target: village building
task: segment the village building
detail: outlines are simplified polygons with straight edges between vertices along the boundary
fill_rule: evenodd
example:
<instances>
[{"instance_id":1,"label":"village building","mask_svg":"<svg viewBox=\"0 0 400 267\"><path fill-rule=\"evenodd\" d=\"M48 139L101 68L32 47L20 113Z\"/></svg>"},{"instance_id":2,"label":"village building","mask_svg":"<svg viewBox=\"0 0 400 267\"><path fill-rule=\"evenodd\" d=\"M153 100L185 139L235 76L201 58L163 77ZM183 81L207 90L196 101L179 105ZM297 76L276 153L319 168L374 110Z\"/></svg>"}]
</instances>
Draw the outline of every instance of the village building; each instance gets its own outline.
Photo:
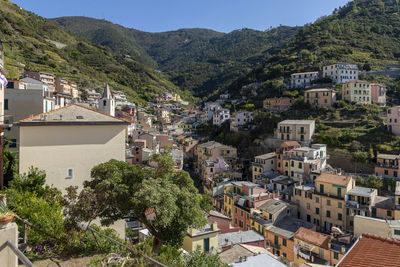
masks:
<instances>
[{"instance_id":1,"label":"village building","mask_svg":"<svg viewBox=\"0 0 400 267\"><path fill-rule=\"evenodd\" d=\"M400 135L400 106L396 106L392 107L389 107L387 111L387 127L388 131L396 135Z\"/></svg>"},{"instance_id":2,"label":"village building","mask_svg":"<svg viewBox=\"0 0 400 267\"><path fill-rule=\"evenodd\" d=\"M342 88L342 97L345 101L350 102L354 102L354 103L362 105L367 104L371 104L372 102L371 87L371 83L370 83L366 81L357 80L353 80L355 81L350 81L343 83Z\"/></svg>"},{"instance_id":3,"label":"village building","mask_svg":"<svg viewBox=\"0 0 400 267\"><path fill-rule=\"evenodd\" d=\"M295 73L291 74L290 85L294 88L304 88L311 85L313 81L314 81L318 80L319 76L319 72L317 71L312 71L314 72L309 72Z\"/></svg>"},{"instance_id":4,"label":"village building","mask_svg":"<svg viewBox=\"0 0 400 267\"><path fill-rule=\"evenodd\" d=\"M294 103L294 101L292 98L286 97L278 97L280 98L274 97L276 98L266 98L263 102L263 108L266 110L277 110L281 111L286 110L291 107Z\"/></svg>"},{"instance_id":5,"label":"village building","mask_svg":"<svg viewBox=\"0 0 400 267\"><path fill-rule=\"evenodd\" d=\"M335 90L327 88L321 88L317 89L313 89L307 90L304 93L304 102L309 104L315 107L321 108L325 107L327 108L331 108L336 101L336 96L337 92Z\"/></svg>"},{"instance_id":6,"label":"village building","mask_svg":"<svg viewBox=\"0 0 400 267\"><path fill-rule=\"evenodd\" d=\"M275 134L276 138L282 141L295 141L300 142L304 144L310 144L312 140L314 134L315 128L315 120L284 120L286 121L279 122Z\"/></svg>"},{"instance_id":7,"label":"village building","mask_svg":"<svg viewBox=\"0 0 400 267\"><path fill-rule=\"evenodd\" d=\"M333 83L337 83L339 84L344 83L349 81L358 80L359 70L357 66L358 65L343 63L335 63L337 64L328 65L323 67L323 77L326 78L331 78L333 82Z\"/></svg>"}]
</instances>

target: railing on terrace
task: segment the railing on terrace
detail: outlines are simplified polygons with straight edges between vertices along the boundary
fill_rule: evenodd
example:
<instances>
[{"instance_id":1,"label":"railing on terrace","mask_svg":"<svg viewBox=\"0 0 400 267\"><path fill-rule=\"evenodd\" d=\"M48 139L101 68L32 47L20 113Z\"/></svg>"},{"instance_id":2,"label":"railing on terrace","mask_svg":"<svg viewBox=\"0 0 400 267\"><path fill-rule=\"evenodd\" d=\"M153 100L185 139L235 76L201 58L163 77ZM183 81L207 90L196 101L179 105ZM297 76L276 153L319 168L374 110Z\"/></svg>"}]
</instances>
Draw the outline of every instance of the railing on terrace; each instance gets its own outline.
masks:
<instances>
[{"instance_id":1,"label":"railing on terrace","mask_svg":"<svg viewBox=\"0 0 400 267\"><path fill-rule=\"evenodd\" d=\"M0 253L4 249L8 247L11 249L11 250L25 266L30 267L34 267L33 263L14 245L10 240L7 240L4 244L0 246Z\"/></svg>"}]
</instances>

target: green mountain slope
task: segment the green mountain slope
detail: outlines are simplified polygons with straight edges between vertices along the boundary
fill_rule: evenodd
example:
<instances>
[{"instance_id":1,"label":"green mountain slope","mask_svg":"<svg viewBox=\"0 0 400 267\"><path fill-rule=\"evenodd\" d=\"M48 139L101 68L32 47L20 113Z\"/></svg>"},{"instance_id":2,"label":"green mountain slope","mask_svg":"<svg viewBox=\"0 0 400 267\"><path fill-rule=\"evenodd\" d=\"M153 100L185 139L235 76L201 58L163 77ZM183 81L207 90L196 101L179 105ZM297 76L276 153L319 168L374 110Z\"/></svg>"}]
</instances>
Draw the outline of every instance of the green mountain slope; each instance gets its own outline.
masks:
<instances>
[{"instance_id":1,"label":"green mountain slope","mask_svg":"<svg viewBox=\"0 0 400 267\"><path fill-rule=\"evenodd\" d=\"M10 73L9 78L18 78L26 70L40 70L60 75L77 82L81 88L93 88L102 90L105 82L109 82L113 89L125 91L132 102L142 103L153 98L155 94L167 90L177 90L177 88L164 77L138 61L134 56L127 58L120 54L114 53L108 48L97 44L93 44L81 38L67 32L55 23L25 10L7 0L0 0L0 39L3 43L5 48L5 64ZM54 42L58 42L58 49Z\"/></svg>"},{"instance_id":2,"label":"green mountain slope","mask_svg":"<svg viewBox=\"0 0 400 267\"><path fill-rule=\"evenodd\" d=\"M284 46L276 53L261 60L259 65L248 74L241 77L230 85L230 90L237 93L241 86L255 81L280 80L288 77L292 72L312 70L321 70L322 66L326 64L341 61L358 64L361 69L370 67L374 70L384 70L391 66L400 66L400 13L399 0L356 0L343 7L334 11L332 15L321 18L314 23L305 26ZM263 90L272 90L274 86L270 82L268 86L264 86Z\"/></svg>"},{"instance_id":3,"label":"green mountain slope","mask_svg":"<svg viewBox=\"0 0 400 267\"><path fill-rule=\"evenodd\" d=\"M281 45L298 31L300 27L279 27L265 32L246 29L238 30L227 34L205 29L187 29L158 33L149 33L123 27L106 21L82 17L61 17L53 20L68 30L93 42L110 47L115 52L132 54L138 56L144 64L155 67L167 74L171 81L183 89L192 91L198 96L206 96L218 88L222 88L253 67L255 62L259 62L259 58Z\"/></svg>"}]
</instances>

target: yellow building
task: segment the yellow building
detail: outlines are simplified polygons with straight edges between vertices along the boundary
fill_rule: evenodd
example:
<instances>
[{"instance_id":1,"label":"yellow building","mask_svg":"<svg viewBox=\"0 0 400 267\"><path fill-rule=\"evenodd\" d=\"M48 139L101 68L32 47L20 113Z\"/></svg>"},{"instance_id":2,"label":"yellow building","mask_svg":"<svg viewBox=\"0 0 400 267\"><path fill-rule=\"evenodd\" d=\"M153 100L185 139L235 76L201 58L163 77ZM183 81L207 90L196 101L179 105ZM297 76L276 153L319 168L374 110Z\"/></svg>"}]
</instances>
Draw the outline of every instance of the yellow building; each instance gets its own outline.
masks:
<instances>
[{"instance_id":1,"label":"yellow building","mask_svg":"<svg viewBox=\"0 0 400 267\"><path fill-rule=\"evenodd\" d=\"M319 230L331 231L331 227L337 227L343 230L346 230L346 210L345 195L355 186L355 182L351 176L345 176L327 173L322 173L315 181L315 185L304 185L296 186L294 192L293 201L298 205L298 217L308 222L311 222L315 224Z\"/></svg>"},{"instance_id":2,"label":"yellow building","mask_svg":"<svg viewBox=\"0 0 400 267\"><path fill-rule=\"evenodd\" d=\"M187 233L184 239L182 248L186 251L191 252L197 250L206 252L217 253L219 245L218 240L219 230L216 222L211 224L207 224L204 229L189 228Z\"/></svg>"},{"instance_id":3,"label":"yellow building","mask_svg":"<svg viewBox=\"0 0 400 267\"><path fill-rule=\"evenodd\" d=\"M342 95L344 100L350 102L354 102L358 104L371 104L371 85L369 82L365 81L357 80L353 80L355 81L350 81L343 84L342 87Z\"/></svg>"},{"instance_id":4,"label":"yellow building","mask_svg":"<svg viewBox=\"0 0 400 267\"><path fill-rule=\"evenodd\" d=\"M276 138L280 139L282 141L295 141L302 142L307 144L311 142L315 129L315 120L284 120L286 121L279 122L277 128L276 134Z\"/></svg>"},{"instance_id":5,"label":"yellow building","mask_svg":"<svg viewBox=\"0 0 400 267\"><path fill-rule=\"evenodd\" d=\"M332 89L326 88L321 88L317 89L313 89L307 90L304 93L304 102L316 107L320 107L318 108L324 107L329 108L333 106L333 105L336 101L336 93L337 92Z\"/></svg>"},{"instance_id":6,"label":"yellow building","mask_svg":"<svg viewBox=\"0 0 400 267\"><path fill-rule=\"evenodd\" d=\"M264 171L272 171L276 170L276 154L277 153L273 152L268 154L260 155L255 157L254 162L252 162L252 181L255 182Z\"/></svg>"},{"instance_id":7,"label":"yellow building","mask_svg":"<svg viewBox=\"0 0 400 267\"><path fill-rule=\"evenodd\" d=\"M295 266L302 266L303 263L309 263L332 266L336 263L342 258L344 254L340 246L338 251L332 248L331 240L331 236L313 231L313 230L302 227L300 227L297 231L294 236L294 262Z\"/></svg>"}]
</instances>

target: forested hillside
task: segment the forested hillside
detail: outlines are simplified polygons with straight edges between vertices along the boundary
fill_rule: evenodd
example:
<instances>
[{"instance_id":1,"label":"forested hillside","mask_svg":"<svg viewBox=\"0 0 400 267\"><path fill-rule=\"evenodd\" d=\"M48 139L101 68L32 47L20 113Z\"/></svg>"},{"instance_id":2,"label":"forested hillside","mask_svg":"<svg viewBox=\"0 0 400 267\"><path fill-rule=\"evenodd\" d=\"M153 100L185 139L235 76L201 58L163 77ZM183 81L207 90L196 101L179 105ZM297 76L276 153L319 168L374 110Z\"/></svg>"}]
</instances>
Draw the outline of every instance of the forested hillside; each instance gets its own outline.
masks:
<instances>
[{"instance_id":1,"label":"forested hillside","mask_svg":"<svg viewBox=\"0 0 400 267\"><path fill-rule=\"evenodd\" d=\"M111 49L97 44L93 44L80 37L70 34L53 22L25 10L7 0L0 0L0 38L4 45L6 58L5 64L10 73L9 78L18 78L26 70L40 70L60 75L77 82L81 88L92 88L103 90L104 84L108 81L114 90L122 90L127 93L131 101L139 103L152 99L156 93L168 90L179 90L164 77L138 61L135 57L126 58L121 54L113 53Z\"/></svg>"},{"instance_id":2,"label":"forested hillside","mask_svg":"<svg viewBox=\"0 0 400 267\"><path fill-rule=\"evenodd\" d=\"M287 27L283 26L265 31L257 31L249 29L238 30L227 34L205 29L187 29L158 33L149 33L123 27L104 20L100 20L83 17L62 17L54 20L66 29L93 42L107 46L119 53L134 55L145 64L157 68L167 74L171 81L184 90L188 90L201 97L207 96L215 90L223 88L238 77L249 71L265 55L269 54L294 35L300 27Z\"/></svg>"},{"instance_id":3,"label":"forested hillside","mask_svg":"<svg viewBox=\"0 0 400 267\"><path fill-rule=\"evenodd\" d=\"M311 70L321 70L323 65L339 61L343 61L358 64L360 69L384 70L391 66L400 65L400 15L399 0L356 0L343 7L334 11L332 15L321 18L314 23L306 25L288 42L275 54L267 56L248 74L238 79L229 86L230 91L237 92L244 85L256 81L270 81L262 89L272 91L283 84L276 82L289 77L290 73Z\"/></svg>"}]
</instances>

